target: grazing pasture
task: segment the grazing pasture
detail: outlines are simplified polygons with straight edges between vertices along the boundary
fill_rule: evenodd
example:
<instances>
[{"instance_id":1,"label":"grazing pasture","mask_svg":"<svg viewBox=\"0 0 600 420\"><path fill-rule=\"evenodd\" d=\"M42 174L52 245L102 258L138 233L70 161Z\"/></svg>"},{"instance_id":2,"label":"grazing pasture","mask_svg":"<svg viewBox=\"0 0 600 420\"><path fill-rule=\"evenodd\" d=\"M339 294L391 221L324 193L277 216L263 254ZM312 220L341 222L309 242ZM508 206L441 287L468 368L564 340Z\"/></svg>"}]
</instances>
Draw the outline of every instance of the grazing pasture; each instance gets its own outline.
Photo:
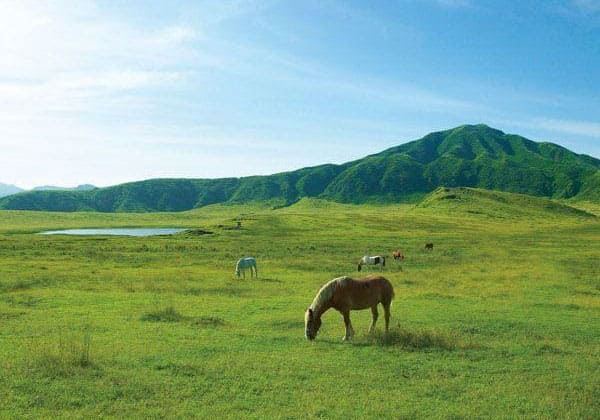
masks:
<instances>
[{"instance_id":1,"label":"grazing pasture","mask_svg":"<svg viewBox=\"0 0 600 420\"><path fill-rule=\"evenodd\" d=\"M533 204L511 207L510 194L503 194L502 208L469 193L460 200L431 199L424 205L343 205L305 198L292 206L274 209L266 205L215 206L182 213L131 214L0 212L0 417L113 417L336 418L462 417L597 418L600 411L600 223L597 217L578 211L569 212ZM385 273L395 290L389 334L383 335L381 323L374 335L366 335L372 311L352 311L352 321L356 334L350 342L341 342L345 327L340 313L327 311L316 341L308 341L304 334L304 314L320 287L333 278L348 275L356 278L356 260L374 250L390 250L401 247L406 258L402 265L387 264ZM172 235L140 238L43 236L33 232L68 228L153 227L193 227L192 231ZM236 261L246 255L255 256L262 266L260 278L237 279L232 270ZM423 249L427 242L435 243L435 253Z\"/></svg>"}]
</instances>

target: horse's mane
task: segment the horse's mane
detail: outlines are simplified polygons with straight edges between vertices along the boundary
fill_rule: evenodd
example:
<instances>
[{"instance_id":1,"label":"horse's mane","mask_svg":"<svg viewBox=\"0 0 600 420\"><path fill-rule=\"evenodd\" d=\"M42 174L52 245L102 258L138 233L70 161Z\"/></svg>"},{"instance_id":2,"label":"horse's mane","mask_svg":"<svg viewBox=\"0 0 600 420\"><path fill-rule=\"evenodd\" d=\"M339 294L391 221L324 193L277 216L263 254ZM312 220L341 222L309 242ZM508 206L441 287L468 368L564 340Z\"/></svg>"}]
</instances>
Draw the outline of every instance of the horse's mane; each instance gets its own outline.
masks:
<instances>
[{"instance_id":1,"label":"horse's mane","mask_svg":"<svg viewBox=\"0 0 600 420\"><path fill-rule=\"evenodd\" d=\"M335 278L324 285L319 291L310 306L313 310L317 310L328 301L332 298L338 285L341 287L343 287L348 283L349 277L344 276L344 277Z\"/></svg>"}]
</instances>

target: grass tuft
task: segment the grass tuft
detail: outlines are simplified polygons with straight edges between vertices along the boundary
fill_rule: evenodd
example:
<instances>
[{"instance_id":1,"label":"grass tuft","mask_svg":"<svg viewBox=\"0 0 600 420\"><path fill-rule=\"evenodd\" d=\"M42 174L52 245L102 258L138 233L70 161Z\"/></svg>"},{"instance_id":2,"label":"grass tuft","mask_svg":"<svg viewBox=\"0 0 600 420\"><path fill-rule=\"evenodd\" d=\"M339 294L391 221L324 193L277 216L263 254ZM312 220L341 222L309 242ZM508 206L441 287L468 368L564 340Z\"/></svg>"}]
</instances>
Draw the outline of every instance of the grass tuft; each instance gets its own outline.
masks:
<instances>
[{"instance_id":1,"label":"grass tuft","mask_svg":"<svg viewBox=\"0 0 600 420\"><path fill-rule=\"evenodd\" d=\"M183 315L176 311L173 306L169 306L164 309L146 313L141 318L142 321L157 322L179 322L185 319Z\"/></svg>"},{"instance_id":2,"label":"grass tuft","mask_svg":"<svg viewBox=\"0 0 600 420\"><path fill-rule=\"evenodd\" d=\"M221 318L220 317L208 316L200 316L202 317L198 317L193 321L193 325L195 325L205 327L214 327L212 328L223 326L225 325L225 321Z\"/></svg>"},{"instance_id":3,"label":"grass tuft","mask_svg":"<svg viewBox=\"0 0 600 420\"><path fill-rule=\"evenodd\" d=\"M384 347L395 346L417 351L422 350L438 350L451 351L461 348L472 347L462 345L457 337L440 331L424 329L409 329L399 325L391 329L386 333L378 331L368 335L363 338L356 341L357 344L368 345L375 345Z\"/></svg>"},{"instance_id":4,"label":"grass tuft","mask_svg":"<svg viewBox=\"0 0 600 420\"><path fill-rule=\"evenodd\" d=\"M44 376L53 378L58 377L68 377L83 373L85 370L98 368L97 364L92 361L91 354L91 339L90 335L86 333L82 338L68 337L70 338L60 338L58 344L44 344L33 347L26 364L29 370Z\"/></svg>"}]
</instances>

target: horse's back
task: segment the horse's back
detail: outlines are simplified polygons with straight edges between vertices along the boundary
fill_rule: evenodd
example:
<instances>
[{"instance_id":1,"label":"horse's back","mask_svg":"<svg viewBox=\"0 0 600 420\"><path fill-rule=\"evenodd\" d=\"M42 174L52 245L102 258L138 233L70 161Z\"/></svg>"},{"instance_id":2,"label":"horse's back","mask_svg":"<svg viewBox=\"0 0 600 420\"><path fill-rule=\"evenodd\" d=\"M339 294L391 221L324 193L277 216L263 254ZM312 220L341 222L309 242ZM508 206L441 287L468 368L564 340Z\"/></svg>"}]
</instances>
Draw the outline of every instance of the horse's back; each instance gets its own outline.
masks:
<instances>
[{"instance_id":1,"label":"horse's back","mask_svg":"<svg viewBox=\"0 0 600 420\"><path fill-rule=\"evenodd\" d=\"M362 279L349 279L348 284L344 291L341 291L342 296L339 297L341 301L346 300L350 303L351 309L365 309L381 303L384 305L389 305L394 295L394 291L391 282L382 276L369 276Z\"/></svg>"},{"instance_id":2,"label":"horse's back","mask_svg":"<svg viewBox=\"0 0 600 420\"><path fill-rule=\"evenodd\" d=\"M392 283L386 278L382 276L378 275L372 275L374 276L369 276L364 279L357 281L363 281L371 283L375 287L379 288L386 296L390 296L390 299L394 297L394 289Z\"/></svg>"}]
</instances>

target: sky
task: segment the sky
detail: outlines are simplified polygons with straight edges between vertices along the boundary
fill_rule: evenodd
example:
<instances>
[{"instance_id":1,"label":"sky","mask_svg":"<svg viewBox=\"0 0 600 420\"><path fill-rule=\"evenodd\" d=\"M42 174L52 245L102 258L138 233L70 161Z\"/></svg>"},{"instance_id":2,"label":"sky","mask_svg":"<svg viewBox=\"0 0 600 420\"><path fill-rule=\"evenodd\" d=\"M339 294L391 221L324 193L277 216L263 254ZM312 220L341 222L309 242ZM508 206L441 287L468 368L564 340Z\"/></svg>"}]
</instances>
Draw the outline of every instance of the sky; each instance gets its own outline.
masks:
<instances>
[{"instance_id":1,"label":"sky","mask_svg":"<svg viewBox=\"0 0 600 420\"><path fill-rule=\"evenodd\" d=\"M325 163L342 163L457 125L482 123L538 141L553 141L574 151L600 158L600 0L492 1L483 0L311 1L131 1L54 1L0 0L0 181L26 188L42 185L73 186L86 183L102 186L157 177L210 178L274 173Z\"/></svg>"}]
</instances>

